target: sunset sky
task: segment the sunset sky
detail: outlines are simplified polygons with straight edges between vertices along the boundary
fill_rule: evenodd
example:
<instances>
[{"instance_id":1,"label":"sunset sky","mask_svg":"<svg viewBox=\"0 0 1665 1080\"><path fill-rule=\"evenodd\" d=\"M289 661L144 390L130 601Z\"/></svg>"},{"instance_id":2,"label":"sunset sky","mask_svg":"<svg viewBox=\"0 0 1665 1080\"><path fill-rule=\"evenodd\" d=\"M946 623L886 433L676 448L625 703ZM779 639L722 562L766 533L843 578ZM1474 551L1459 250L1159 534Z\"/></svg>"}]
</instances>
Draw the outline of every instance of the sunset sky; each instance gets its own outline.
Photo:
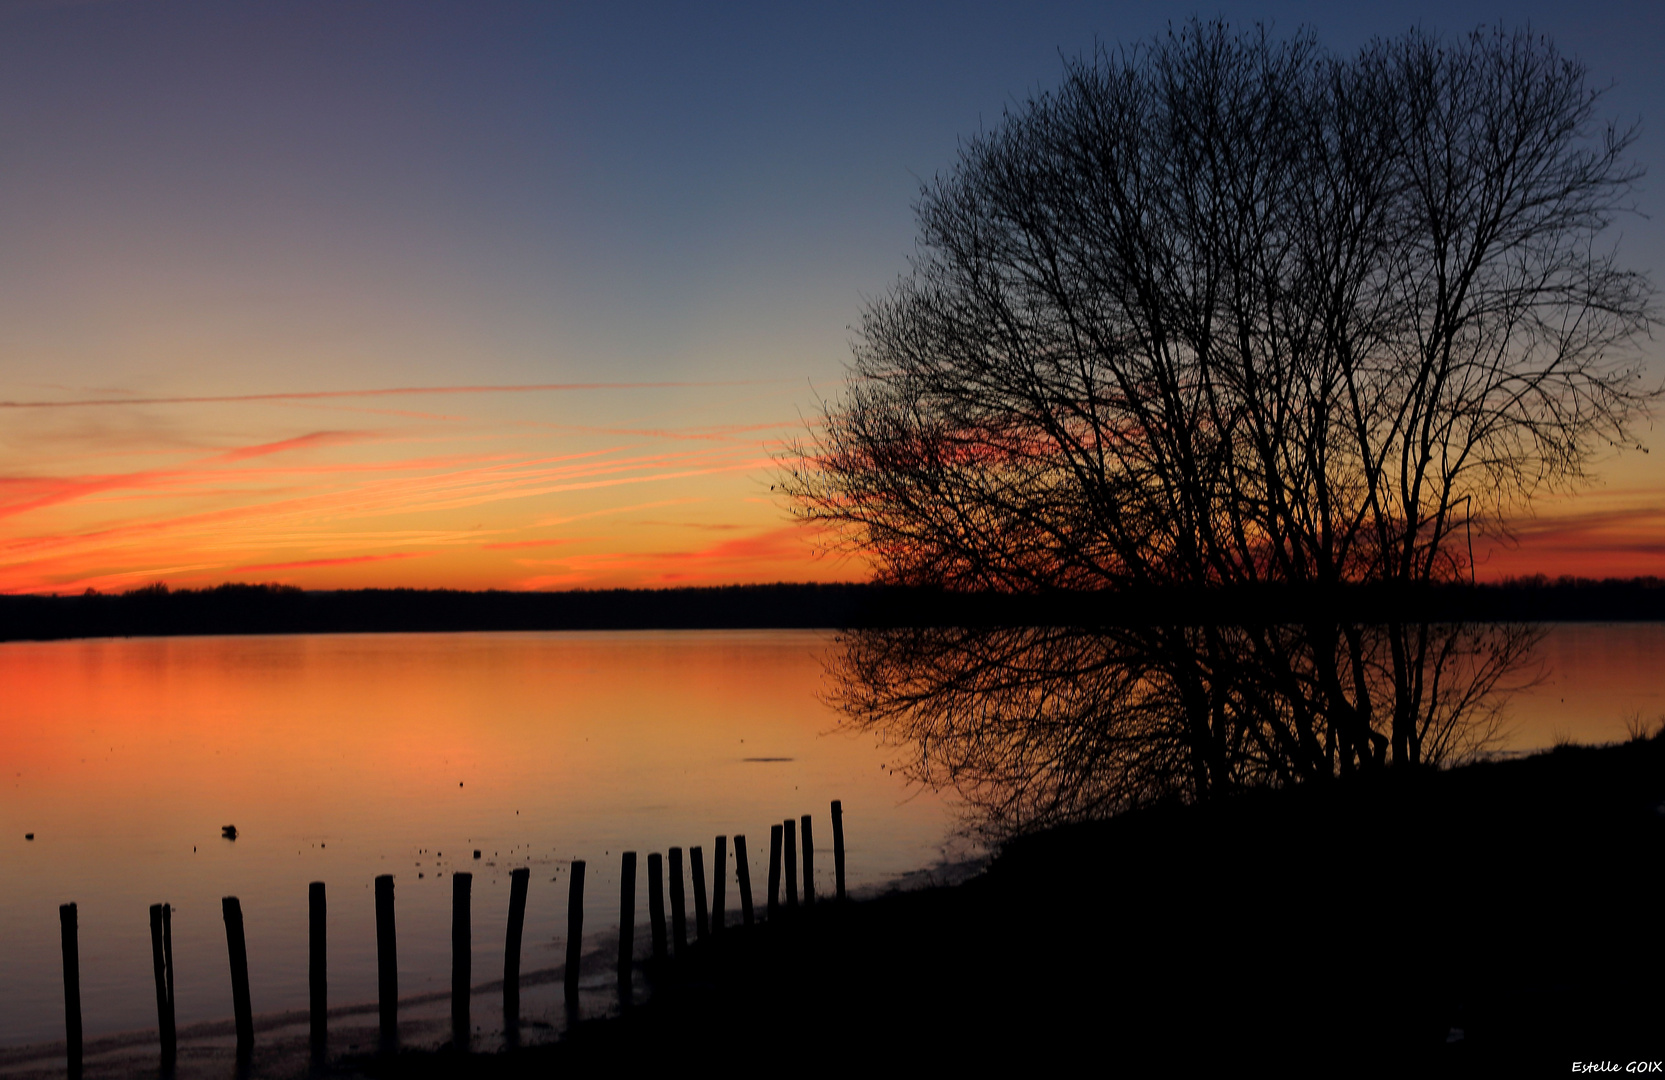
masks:
<instances>
[{"instance_id":1,"label":"sunset sky","mask_svg":"<svg viewBox=\"0 0 1665 1080\"><path fill-rule=\"evenodd\" d=\"M996 125L1003 109L1056 82L1064 56L1149 37L1197 8L1129 3L600 4L111 0L0 0L0 592L280 581L311 588L393 586L521 589L863 579L861 562L818 559L771 492L771 455L837 392L860 305L907 270L919 184L953 165L958 138ZM1642 122L1640 210L1612 234L1629 266L1665 273L1665 4L1563 3L1214 4L1201 13L1272 22L1276 34L1309 24L1334 51L1412 26L1457 33L1483 23L1531 24L1588 64L1611 117ZM1656 426L1639 432L1655 453L1609 457L1585 493L1543 499L1509 546L1483 546L1479 574L1665 575L1665 449ZM1665 380L1665 342L1646 342L1653 381Z\"/></svg>"}]
</instances>

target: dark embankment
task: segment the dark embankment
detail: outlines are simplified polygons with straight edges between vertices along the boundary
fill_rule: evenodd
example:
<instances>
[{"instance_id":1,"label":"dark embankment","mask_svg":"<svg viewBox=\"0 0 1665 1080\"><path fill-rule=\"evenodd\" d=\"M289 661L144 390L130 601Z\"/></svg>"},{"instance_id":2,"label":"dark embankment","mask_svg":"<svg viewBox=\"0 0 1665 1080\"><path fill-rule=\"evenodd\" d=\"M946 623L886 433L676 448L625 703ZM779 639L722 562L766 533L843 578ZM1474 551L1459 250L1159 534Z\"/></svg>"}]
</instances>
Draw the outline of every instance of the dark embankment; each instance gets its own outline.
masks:
<instances>
[{"instance_id":1,"label":"dark embankment","mask_svg":"<svg viewBox=\"0 0 1665 1080\"><path fill-rule=\"evenodd\" d=\"M589 1024L555 1047L503 1056L416 1055L358 1066L387 1077L567 1075L694 1069L702 1060L827 1075L1012 1071L1015 1076L1066 1063L1127 1075L1240 1075L1251 1065L1275 1075L1567 1075L1573 1061L1628 1061L1665 1057L1659 1023L1665 938L1658 909L1665 868L1665 737L1606 748L1576 748L1443 773L1253 796L1205 807L1166 807L1099 824L1062 829L1010 844L985 875L966 885L811 911L695 952L660 979L655 1002L624 1019Z\"/></svg>"},{"instance_id":2,"label":"dark embankment","mask_svg":"<svg viewBox=\"0 0 1665 1080\"><path fill-rule=\"evenodd\" d=\"M897 626L1234 624L1326 622L1330 623L1665 620L1665 582L1652 578L1608 582L1566 578L1517 581L1496 585L1413 588L1364 585L1335 588L1265 585L1206 588L1162 588L1024 595L957 592L860 584L787 584L657 589L586 590L554 593L404 589L374 589L308 592L289 586L228 584L211 588L174 590L158 585L116 594L0 596L0 641L98 637L218 634L661 629L839 628Z\"/></svg>"}]
</instances>

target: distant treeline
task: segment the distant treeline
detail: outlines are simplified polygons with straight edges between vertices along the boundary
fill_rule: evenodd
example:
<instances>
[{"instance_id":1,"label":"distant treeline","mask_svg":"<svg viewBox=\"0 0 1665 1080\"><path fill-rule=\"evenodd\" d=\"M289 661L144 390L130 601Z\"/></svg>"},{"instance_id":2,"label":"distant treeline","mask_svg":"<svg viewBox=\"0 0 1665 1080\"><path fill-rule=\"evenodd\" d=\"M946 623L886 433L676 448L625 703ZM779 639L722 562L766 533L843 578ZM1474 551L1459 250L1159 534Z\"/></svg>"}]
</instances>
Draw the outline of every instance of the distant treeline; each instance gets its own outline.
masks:
<instances>
[{"instance_id":1,"label":"distant treeline","mask_svg":"<svg viewBox=\"0 0 1665 1080\"><path fill-rule=\"evenodd\" d=\"M292 633L670 629L818 628L948 625L1102 625L1298 623L1312 621L1367 623L1426 621L1665 621L1665 581L1654 577L1618 580L1537 577L1496 584L1409 589L1370 586L1324 589L1272 585L1023 595L954 592L862 584L789 584L538 592L377 589L309 592L291 586L230 584L210 588L171 590L160 584L117 594L0 596L0 640L44 640L85 637Z\"/></svg>"}]
</instances>

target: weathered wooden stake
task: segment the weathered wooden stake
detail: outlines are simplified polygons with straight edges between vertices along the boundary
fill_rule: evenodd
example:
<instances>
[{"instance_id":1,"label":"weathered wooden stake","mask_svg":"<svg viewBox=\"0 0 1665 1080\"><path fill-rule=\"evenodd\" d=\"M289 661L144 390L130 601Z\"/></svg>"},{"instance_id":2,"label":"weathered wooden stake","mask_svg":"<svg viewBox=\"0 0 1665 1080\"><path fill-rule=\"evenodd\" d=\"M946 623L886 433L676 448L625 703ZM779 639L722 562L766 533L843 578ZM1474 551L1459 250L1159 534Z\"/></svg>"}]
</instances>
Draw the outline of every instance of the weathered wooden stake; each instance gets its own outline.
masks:
<instances>
[{"instance_id":1,"label":"weathered wooden stake","mask_svg":"<svg viewBox=\"0 0 1665 1080\"><path fill-rule=\"evenodd\" d=\"M222 912L226 930L232 987L238 1057L246 1057L253 1049L253 1028L245 932L240 902L237 897L223 897Z\"/></svg>"},{"instance_id":2,"label":"weathered wooden stake","mask_svg":"<svg viewBox=\"0 0 1665 1080\"><path fill-rule=\"evenodd\" d=\"M796 822L787 818L783 824L784 839L785 879L787 908L796 910L798 902Z\"/></svg>"},{"instance_id":3,"label":"weathered wooden stake","mask_svg":"<svg viewBox=\"0 0 1665 1080\"><path fill-rule=\"evenodd\" d=\"M327 1016L328 1004L326 894L325 882L311 882L309 886L309 982L311 1048L314 1058L323 1058L327 1047Z\"/></svg>"},{"instance_id":4,"label":"weathered wooden stake","mask_svg":"<svg viewBox=\"0 0 1665 1080\"><path fill-rule=\"evenodd\" d=\"M637 856L635 852L627 851L622 854L621 867L621 891L619 933L618 976L621 993L621 1006L629 1006L631 999L629 990L632 976L635 890Z\"/></svg>"},{"instance_id":5,"label":"weathered wooden stake","mask_svg":"<svg viewBox=\"0 0 1665 1080\"><path fill-rule=\"evenodd\" d=\"M702 847L695 845L689 851L693 883L697 939L704 940L709 934L709 916L706 898L706 883Z\"/></svg>"},{"instance_id":6,"label":"weathered wooden stake","mask_svg":"<svg viewBox=\"0 0 1665 1080\"><path fill-rule=\"evenodd\" d=\"M667 952L663 889L663 857L658 853L651 853L648 858L650 923L651 927L653 958L656 963L662 963L666 960Z\"/></svg>"},{"instance_id":7,"label":"weathered wooden stake","mask_svg":"<svg viewBox=\"0 0 1665 1080\"><path fill-rule=\"evenodd\" d=\"M680 847L671 847L669 851L669 870L672 923L676 954L679 959L685 955L688 945L684 879L683 852Z\"/></svg>"},{"instance_id":8,"label":"weathered wooden stake","mask_svg":"<svg viewBox=\"0 0 1665 1080\"><path fill-rule=\"evenodd\" d=\"M175 1060L177 1047L174 1003L169 988L169 958L164 937L163 904L150 905L149 913L160 1049L164 1069L171 1067Z\"/></svg>"},{"instance_id":9,"label":"weathered wooden stake","mask_svg":"<svg viewBox=\"0 0 1665 1080\"><path fill-rule=\"evenodd\" d=\"M768 875L768 885L766 910L769 918L774 920L779 914L779 895L782 843L782 825L771 825L770 855Z\"/></svg>"},{"instance_id":10,"label":"weathered wooden stake","mask_svg":"<svg viewBox=\"0 0 1665 1080\"><path fill-rule=\"evenodd\" d=\"M807 814L801 817L800 822L802 842L803 882L803 896L805 906L813 905L815 899L813 878L814 872L814 848L812 836L812 816Z\"/></svg>"},{"instance_id":11,"label":"weathered wooden stake","mask_svg":"<svg viewBox=\"0 0 1665 1080\"><path fill-rule=\"evenodd\" d=\"M723 930L725 915L725 907L728 837L719 835L715 840L715 848L712 885L711 927L714 934Z\"/></svg>"},{"instance_id":12,"label":"weathered wooden stake","mask_svg":"<svg viewBox=\"0 0 1665 1080\"><path fill-rule=\"evenodd\" d=\"M832 800L831 805L831 815L834 845L836 900L841 901L846 899L845 878L845 846L841 800Z\"/></svg>"},{"instance_id":13,"label":"weathered wooden stake","mask_svg":"<svg viewBox=\"0 0 1665 1080\"><path fill-rule=\"evenodd\" d=\"M529 868L522 867L511 871L511 888L505 946L503 983L504 1001L504 1018L506 1031L518 1028L520 1008L520 977L521 951L526 904L529 885Z\"/></svg>"},{"instance_id":14,"label":"weathered wooden stake","mask_svg":"<svg viewBox=\"0 0 1665 1080\"><path fill-rule=\"evenodd\" d=\"M571 864L571 876L569 888L568 922L566 952L566 965L564 973L565 997L569 1005L577 1005L582 945L584 889L586 866L585 860L574 860Z\"/></svg>"},{"instance_id":15,"label":"weathered wooden stake","mask_svg":"<svg viewBox=\"0 0 1665 1080\"><path fill-rule=\"evenodd\" d=\"M83 1040L79 977L77 904L69 903L60 906L60 919L68 1072L72 1078L80 1076L82 1070Z\"/></svg>"},{"instance_id":16,"label":"weathered wooden stake","mask_svg":"<svg viewBox=\"0 0 1665 1080\"><path fill-rule=\"evenodd\" d=\"M451 1008L454 1049L465 1050L469 1044L471 1032L470 1003L471 971L471 895L472 873L455 871L452 875L453 895L452 946L453 958Z\"/></svg>"},{"instance_id":17,"label":"weathered wooden stake","mask_svg":"<svg viewBox=\"0 0 1665 1080\"><path fill-rule=\"evenodd\" d=\"M166 990L171 1009L172 1003L176 1000L174 990L174 970L171 927L171 905L164 903L162 907L162 933L164 957L166 973Z\"/></svg>"},{"instance_id":18,"label":"weathered wooden stake","mask_svg":"<svg viewBox=\"0 0 1665 1080\"><path fill-rule=\"evenodd\" d=\"M743 926L750 927L754 921L753 897L749 872L749 863L745 835L737 834L733 837L736 861L737 881L742 910Z\"/></svg>"},{"instance_id":19,"label":"weathered wooden stake","mask_svg":"<svg viewBox=\"0 0 1665 1080\"><path fill-rule=\"evenodd\" d=\"M381 1050L390 1053L398 1048L397 1010L398 1001L397 953L394 898L394 880L391 874L375 877L375 893L378 969L378 988Z\"/></svg>"}]
</instances>

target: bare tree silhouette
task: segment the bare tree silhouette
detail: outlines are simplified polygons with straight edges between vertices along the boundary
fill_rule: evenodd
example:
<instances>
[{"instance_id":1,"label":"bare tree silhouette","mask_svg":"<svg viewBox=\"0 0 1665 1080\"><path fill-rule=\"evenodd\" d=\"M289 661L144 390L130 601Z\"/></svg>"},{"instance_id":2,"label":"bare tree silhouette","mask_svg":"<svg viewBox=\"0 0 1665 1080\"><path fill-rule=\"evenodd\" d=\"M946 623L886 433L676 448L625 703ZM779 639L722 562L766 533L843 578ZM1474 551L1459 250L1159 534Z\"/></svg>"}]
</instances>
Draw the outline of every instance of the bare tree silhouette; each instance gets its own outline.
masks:
<instances>
[{"instance_id":1,"label":"bare tree silhouette","mask_svg":"<svg viewBox=\"0 0 1665 1080\"><path fill-rule=\"evenodd\" d=\"M1581 482L1595 453L1634 442L1629 431L1659 392L1644 383L1634 341L1650 327L1652 285L1600 243L1640 175L1626 157L1635 132L1601 123L1584 68L1540 36L1497 29L1452 42L1415 32L1334 58L1306 34L1284 41L1195 21L1150 44L1067 63L1062 86L1010 111L995 131L966 141L955 169L922 191L912 272L864 311L847 389L781 464L794 512L874 562L882 581L994 590L1115 589L1132 586L1431 584L1468 578L1474 537L1498 535L1536 493ZM1155 775L1200 797L1239 786L1446 760L1474 743L1488 691L1529 651L1531 635L1519 629L1317 623L1268 629L1182 627L1104 646L1120 659L1077 657L1094 678L1065 685L1062 666L1027 687L1037 718L1060 708L1120 733L1091 750L1116 779L1077 780L1082 801L1129 798ZM1008 690L993 660L1015 644L992 634L946 667L939 641L904 659L907 635L852 640L844 698L866 723L929 695L879 673L881 656L953 697L973 672ZM1086 647L1036 631L1030 644L1052 657Z\"/></svg>"}]
</instances>

